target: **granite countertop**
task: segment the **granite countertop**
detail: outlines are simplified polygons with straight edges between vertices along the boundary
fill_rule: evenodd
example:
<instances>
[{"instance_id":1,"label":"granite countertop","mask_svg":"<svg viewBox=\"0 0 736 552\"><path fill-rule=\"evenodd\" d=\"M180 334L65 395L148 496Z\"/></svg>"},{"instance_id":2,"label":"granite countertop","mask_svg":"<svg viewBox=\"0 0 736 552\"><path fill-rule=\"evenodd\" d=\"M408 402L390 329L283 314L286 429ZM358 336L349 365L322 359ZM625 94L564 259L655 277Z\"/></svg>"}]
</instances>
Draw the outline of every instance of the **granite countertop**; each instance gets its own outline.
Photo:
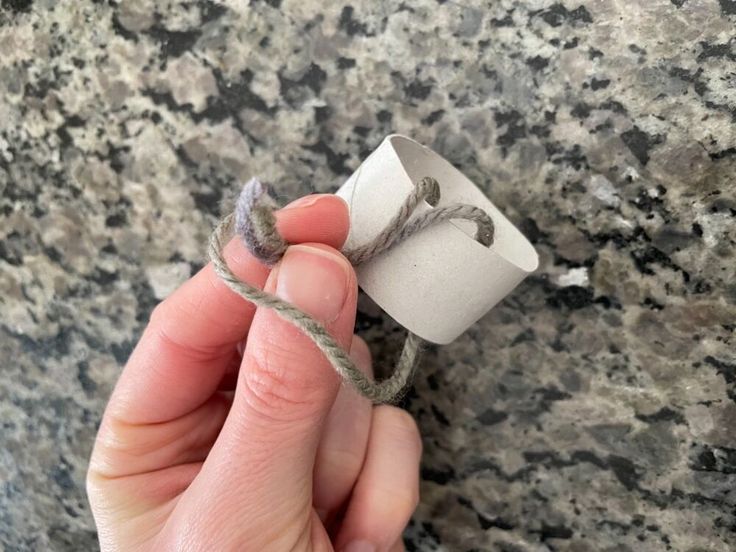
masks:
<instances>
[{"instance_id":1,"label":"granite countertop","mask_svg":"<svg viewBox=\"0 0 736 552\"><path fill-rule=\"evenodd\" d=\"M350 2L255 0L236 10L209 1L104 3L3 0L0 24L0 414L0 548L11 550L89 550L97 544L84 490L86 462L106 399L153 306L204 263L207 235L243 179L255 174L273 183L283 198L335 190L387 133L399 131L431 146L475 180L537 246L540 270L454 344L430 350L405 404L419 422L424 438L422 501L406 534L408 550L588 551L726 551L736 544L736 253L736 3L732 0L595 0ZM380 360L392 357L402 333L370 305L363 306L359 324Z\"/></svg>"}]
</instances>

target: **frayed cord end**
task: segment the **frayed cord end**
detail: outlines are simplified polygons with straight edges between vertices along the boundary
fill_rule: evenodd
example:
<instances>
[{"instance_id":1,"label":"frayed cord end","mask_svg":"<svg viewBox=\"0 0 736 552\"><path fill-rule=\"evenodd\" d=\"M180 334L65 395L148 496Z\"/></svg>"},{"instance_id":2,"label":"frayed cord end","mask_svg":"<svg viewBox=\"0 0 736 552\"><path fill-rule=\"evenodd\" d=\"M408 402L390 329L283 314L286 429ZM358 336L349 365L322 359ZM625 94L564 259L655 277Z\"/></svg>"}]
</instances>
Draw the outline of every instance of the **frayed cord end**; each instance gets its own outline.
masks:
<instances>
[{"instance_id":1,"label":"frayed cord end","mask_svg":"<svg viewBox=\"0 0 736 552\"><path fill-rule=\"evenodd\" d=\"M252 254L267 266L272 266L280 260L288 246L287 242L281 237L276 228L276 220L273 212L277 206L270 194L270 187L256 178L251 178L244 186L238 198L235 208L235 231Z\"/></svg>"}]
</instances>

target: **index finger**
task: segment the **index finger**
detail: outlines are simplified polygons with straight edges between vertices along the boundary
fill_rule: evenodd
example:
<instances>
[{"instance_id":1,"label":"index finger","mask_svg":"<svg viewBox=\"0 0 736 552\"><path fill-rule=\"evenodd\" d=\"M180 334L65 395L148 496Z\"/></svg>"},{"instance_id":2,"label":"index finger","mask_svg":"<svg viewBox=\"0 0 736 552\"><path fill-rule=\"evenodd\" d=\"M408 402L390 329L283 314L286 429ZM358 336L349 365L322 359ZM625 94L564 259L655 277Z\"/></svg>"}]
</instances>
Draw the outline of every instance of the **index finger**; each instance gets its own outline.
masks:
<instances>
[{"instance_id":1,"label":"index finger","mask_svg":"<svg viewBox=\"0 0 736 552\"><path fill-rule=\"evenodd\" d=\"M149 324L125 367L108 406L108 413L123 421L133 424L156 423L173 419L189 412L205 402L216 389L236 350L237 344L245 338L255 313L255 307L230 289L214 272L212 265L208 264L154 309ZM277 229L289 243L319 242L340 248L347 237L349 222L347 206L343 200L333 195L320 194L305 197L276 212ZM233 272L243 281L259 287L264 285L270 270L257 260L238 239L234 239L225 247L224 256Z\"/></svg>"}]
</instances>

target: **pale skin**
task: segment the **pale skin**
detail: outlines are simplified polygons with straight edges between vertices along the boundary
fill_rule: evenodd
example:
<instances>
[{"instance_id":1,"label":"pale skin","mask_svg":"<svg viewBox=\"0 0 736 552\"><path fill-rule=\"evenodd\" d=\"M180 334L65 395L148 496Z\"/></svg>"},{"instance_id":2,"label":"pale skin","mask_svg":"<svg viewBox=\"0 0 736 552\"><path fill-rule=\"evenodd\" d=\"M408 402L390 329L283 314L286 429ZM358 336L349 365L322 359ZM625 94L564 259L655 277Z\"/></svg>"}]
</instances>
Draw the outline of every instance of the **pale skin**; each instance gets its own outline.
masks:
<instances>
[{"instance_id":1,"label":"pale skin","mask_svg":"<svg viewBox=\"0 0 736 552\"><path fill-rule=\"evenodd\" d=\"M418 502L421 441L415 421L404 411L392 406L374 406L345 385L308 337L267 309L258 310L226 287L208 265L157 306L144 333L124 369L105 411L87 473L87 490L103 551L217 550L390 552L404 550L401 535ZM347 235L349 224L346 203L332 195L311 195L277 212L278 230L292 245L272 271L258 262L236 238L227 245L224 255L237 277L284 298L321 321L367 374L373 372L367 344L353 334L357 296L356 275L339 250Z\"/></svg>"}]
</instances>

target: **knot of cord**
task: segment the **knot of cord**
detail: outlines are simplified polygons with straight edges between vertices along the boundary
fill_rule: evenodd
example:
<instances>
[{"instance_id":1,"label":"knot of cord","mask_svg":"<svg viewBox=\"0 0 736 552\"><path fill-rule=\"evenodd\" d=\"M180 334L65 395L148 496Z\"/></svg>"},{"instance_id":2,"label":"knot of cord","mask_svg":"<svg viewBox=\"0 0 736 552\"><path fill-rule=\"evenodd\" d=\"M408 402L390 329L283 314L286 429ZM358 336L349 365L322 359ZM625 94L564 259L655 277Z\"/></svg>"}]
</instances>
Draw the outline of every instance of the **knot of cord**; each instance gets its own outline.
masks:
<instances>
[{"instance_id":1,"label":"knot of cord","mask_svg":"<svg viewBox=\"0 0 736 552\"><path fill-rule=\"evenodd\" d=\"M210 239L209 252L215 271L232 290L259 307L271 308L280 316L296 326L314 341L341 377L363 395L375 403L395 403L406 389L415 368L418 356L425 343L419 336L409 332L395 370L388 378L377 382L370 379L354 364L348 355L335 341L323 325L289 303L239 280L229 268L223 256L223 247L232 234L232 226L250 252L264 264L272 266L280 260L289 245L277 231L274 210L278 207L265 184L254 178L245 184L237 202L234 213L227 216L216 227ZM485 211L472 205L460 204L437 207L440 199L439 183L433 178L425 177L418 181L384 230L368 243L342 252L354 266L360 265L427 227L448 219L463 219L473 221L476 225L475 240L488 247L494 240L494 222ZM422 202L428 203L433 209L415 212Z\"/></svg>"}]
</instances>

